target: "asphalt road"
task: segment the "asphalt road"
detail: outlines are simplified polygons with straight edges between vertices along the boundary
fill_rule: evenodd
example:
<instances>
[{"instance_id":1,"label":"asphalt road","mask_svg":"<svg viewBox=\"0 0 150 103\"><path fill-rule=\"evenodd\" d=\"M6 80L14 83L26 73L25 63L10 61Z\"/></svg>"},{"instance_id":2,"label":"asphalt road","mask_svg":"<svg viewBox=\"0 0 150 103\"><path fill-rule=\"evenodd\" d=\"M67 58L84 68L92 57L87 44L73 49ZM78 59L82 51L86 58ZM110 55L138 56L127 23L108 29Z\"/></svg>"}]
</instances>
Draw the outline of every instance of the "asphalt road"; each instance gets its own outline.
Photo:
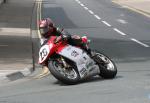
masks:
<instances>
[{"instance_id":1,"label":"asphalt road","mask_svg":"<svg viewBox=\"0 0 150 103\"><path fill-rule=\"evenodd\" d=\"M56 24L56 25L64 28L73 34L78 34L80 35L85 34L93 41L90 46L93 48L105 53L112 58L115 62L118 68L118 73L115 79L110 80L106 80L99 78L94 78L85 82L81 83L77 85L69 86L63 85L50 75L44 78L34 79L34 74L27 78L6 84L0 87L0 103L50 103L88 103L98 103L96 102L105 103L150 103L150 83L149 79L150 75L150 34L149 36L150 28L150 19L143 16L137 13L127 10L122 7L112 3L110 0L79 0L61 0L47 0L43 1L42 10L42 18L51 17Z\"/></svg>"}]
</instances>

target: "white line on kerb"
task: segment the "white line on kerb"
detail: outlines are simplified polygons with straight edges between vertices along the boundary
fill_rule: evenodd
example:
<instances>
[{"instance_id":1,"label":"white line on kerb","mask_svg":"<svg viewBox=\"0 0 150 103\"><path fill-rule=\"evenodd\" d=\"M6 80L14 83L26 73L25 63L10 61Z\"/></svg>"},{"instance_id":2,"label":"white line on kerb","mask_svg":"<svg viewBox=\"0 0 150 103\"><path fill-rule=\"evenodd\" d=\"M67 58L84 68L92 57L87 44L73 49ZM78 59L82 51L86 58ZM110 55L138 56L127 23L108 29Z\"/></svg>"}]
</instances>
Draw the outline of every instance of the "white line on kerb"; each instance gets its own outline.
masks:
<instances>
[{"instance_id":1,"label":"white line on kerb","mask_svg":"<svg viewBox=\"0 0 150 103\"><path fill-rule=\"evenodd\" d=\"M103 23L109 27L111 27L111 26L108 22L104 21L102 21Z\"/></svg>"},{"instance_id":2,"label":"white line on kerb","mask_svg":"<svg viewBox=\"0 0 150 103\"><path fill-rule=\"evenodd\" d=\"M91 14L93 14L95 13L91 10L89 10L90 15Z\"/></svg>"},{"instance_id":3,"label":"white line on kerb","mask_svg":"<svg viewBox=\"0 0 150 103\"><path fill-rule=\"evenodd\" d=\"M97 15L93 15L99 20L102 19Z\"/></svg>"},{"instance_id":4,"label":"white line on kerb","mask_svg":"<svg viewBox=\"0 0 150 103\"><path fill-rule=\"evenodd\" d=\"M88 10L87 6L86 8L85 6L84 9Z\"/></svg>"},{"instance_id":5,"label":"white line on kerb","mask_svg":"<svg viewBox=\"0 0 150 103\"><path fill-rule=\"evenodd\" d=\"M136 39L132 38L130 38L131 40L145 47L149 47L149 45L143 43Z\"/></svg>"},{"instance_id":6,"label":"white line on kerb","mask_svg":"<svg viewBox=\"0 0 150 103\"><path fill-rule=\"evenodd\" d=\"M128 35L122 32L116 28L112 29L114 30L120 34L124 36L126 35Z\"/></svg>"}]
</instances>

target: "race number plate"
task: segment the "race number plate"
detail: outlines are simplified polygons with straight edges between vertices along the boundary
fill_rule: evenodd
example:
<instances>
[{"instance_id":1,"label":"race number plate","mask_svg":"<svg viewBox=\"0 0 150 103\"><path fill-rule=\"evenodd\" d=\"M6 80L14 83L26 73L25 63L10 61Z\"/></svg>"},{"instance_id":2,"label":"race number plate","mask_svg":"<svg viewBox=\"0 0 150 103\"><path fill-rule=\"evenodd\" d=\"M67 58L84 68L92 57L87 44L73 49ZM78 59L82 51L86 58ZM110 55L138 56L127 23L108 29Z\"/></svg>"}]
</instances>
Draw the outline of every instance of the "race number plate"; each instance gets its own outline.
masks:
<instances>
[{"instance_id":1,"label":"race number plate","mask_svg":"<svg viewBox=\"0 0 150 103\"><path fill-rule=\"evenodd\" d=\"M46 60L49 53L50 52L49 47L48 45L43 45L45 46L42 46L39 52L39 63L42 63Z\"/></svg>"}]
</instances>

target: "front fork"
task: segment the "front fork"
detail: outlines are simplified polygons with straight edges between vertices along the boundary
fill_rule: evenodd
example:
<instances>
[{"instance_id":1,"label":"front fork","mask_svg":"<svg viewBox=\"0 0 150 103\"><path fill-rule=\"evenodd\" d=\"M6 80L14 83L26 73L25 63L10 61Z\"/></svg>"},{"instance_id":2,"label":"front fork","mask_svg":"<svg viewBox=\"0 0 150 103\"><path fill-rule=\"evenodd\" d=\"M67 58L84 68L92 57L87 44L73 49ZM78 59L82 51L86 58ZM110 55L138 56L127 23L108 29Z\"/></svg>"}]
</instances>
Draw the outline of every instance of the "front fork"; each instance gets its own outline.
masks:
<instances>
[{"instance_id":1,"label":"front fork","mask_svg":"<svg viewBox=\"0 0 150 103\"><path fill-rule=\"evenodd\" d=\"M58 61L62 66L62 68L66 68L65 69L70 67L63 57L61 55L59 59L58 60Z\"/></svg>"},{"instance_id":2,"label":"front fork","mask_svg":"<svg viewBox=\"0 0 150 103\"><path fill-rule=\"evenodd\" d=\"M62 65L63 65L65 69L66 67L67 69L68 65L64 59L63 57L60 57L61 62L62 60Z\"/></svg>"}]
</instances>

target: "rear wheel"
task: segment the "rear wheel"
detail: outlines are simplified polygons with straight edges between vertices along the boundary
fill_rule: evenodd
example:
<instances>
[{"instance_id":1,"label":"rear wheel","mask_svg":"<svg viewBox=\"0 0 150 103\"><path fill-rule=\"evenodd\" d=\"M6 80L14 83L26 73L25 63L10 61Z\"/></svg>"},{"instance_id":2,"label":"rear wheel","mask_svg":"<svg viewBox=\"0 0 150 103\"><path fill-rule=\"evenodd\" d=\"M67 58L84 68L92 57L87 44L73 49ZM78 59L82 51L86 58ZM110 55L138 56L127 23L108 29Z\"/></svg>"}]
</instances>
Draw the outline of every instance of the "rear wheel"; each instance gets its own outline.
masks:
<instances>
[{"instance_id":1,"label":"rear wheel","mask_svg":"<svg viewBox=\"0 0 150 103\"><path fill-rule=\"evenodd\" d=\"M52 59L54 60L50 60L48 63L48 67L53 76L57 79L66 84L75 84L79 81L80 77L76 69L76 66L72 65L69 65L67 68L63 67L61 63L56 59Z\"/></svg>"},{"instance_id":2,"label":"rear wheel","mask_svg":"<svg viewBox=\"0 0 150 103\"><path fill-rule=\"evenodd\" d=\"M103 54L98 52L93 53L96 54L94 56L94 60L98 63L100 70L100 74L99 75L104 78L111 79L109 78L114 78L116 76L117 72L117 68L115 64L110 58Z\"/></svg>"}]
</instances>

